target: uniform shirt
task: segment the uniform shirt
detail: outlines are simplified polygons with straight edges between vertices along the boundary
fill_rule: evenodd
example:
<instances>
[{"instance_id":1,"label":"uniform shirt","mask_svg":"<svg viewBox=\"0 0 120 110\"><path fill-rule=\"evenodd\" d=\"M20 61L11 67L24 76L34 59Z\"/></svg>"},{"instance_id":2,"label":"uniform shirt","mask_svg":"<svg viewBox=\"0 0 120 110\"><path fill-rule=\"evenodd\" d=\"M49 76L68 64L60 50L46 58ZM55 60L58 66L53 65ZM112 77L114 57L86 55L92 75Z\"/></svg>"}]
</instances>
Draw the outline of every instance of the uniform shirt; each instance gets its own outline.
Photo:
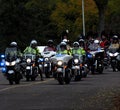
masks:
<instances>
[{"instance_id":1,"label":"uniform shirt","mask_svg":"<svg viewBox=\"0 0 120 110\"><path fill-rule=\"evenodd\" d=\"M74 49L73 47L72 51L72 55L73 54L85 55L85 53L86 53L84 49L82 48Z\"/></svg>"},{"instance_id":2,"label":"uniform shirt","mask_svg":"<svg viewBox=\"0 0 120 110\"><path fill-rule=\"evenodd\" d=\"M56 53L58 53L71 55L71 53L67 50L62 50L64 51L61 50Z\"/></svg>"},{"instance_id":3,"label":"uniform shirt","mask_svg":"<svg viewBox=\"0 0 120 110\"><path fill-rule=\"evenodd\" d=\"M38 49L39 48L33 48L29 46L30 47L27 47L24 51L25 54L32 54L39 55L40 53Z\"/></svg>"}]
</instances>

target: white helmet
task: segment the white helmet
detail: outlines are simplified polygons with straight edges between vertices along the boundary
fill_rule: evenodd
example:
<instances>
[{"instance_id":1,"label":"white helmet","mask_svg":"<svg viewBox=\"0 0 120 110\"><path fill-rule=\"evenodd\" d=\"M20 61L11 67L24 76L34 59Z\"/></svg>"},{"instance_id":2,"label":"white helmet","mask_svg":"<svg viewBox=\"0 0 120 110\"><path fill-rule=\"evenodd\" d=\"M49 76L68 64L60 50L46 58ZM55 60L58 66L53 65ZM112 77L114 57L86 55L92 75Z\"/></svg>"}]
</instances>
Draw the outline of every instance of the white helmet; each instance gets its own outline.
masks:
<instances>
[{"instance_id":1,"label":"white helmet","mask_svg":"<svg viewBox=\"0 0 120 110\"><path fill-rule=\"evenodd\" d=\"M79 47L79 42L74 42L73 45L75 47Z\"/></svg>"},{"instance_id":2,"label":"white helmet","mask_svg":"<svg viewBox=\"0 0 120 110\"><path fill-rule=\"evenodd\" d=\"M113 36L114 39L118 39L118 36L116 35Z\"/></svg>"},{"instance_id":3,"label":"white helmet","mask_svg":"<svg viewBox=\"0 0 120 110\"><path fill-rule=\"evenodd\" d=\"M66 45L66 42L63 41L59 44L62 45Z\"/></svg>"},{"instance_id":4,"label":"white helmet","mask_svg":"<svg viewBox=\"0 0 120 110\"><path fill-rule=\"evenodd\" d=\"M99 44L101 42L98 40L94 40L94 43Z\"/></svg>"},{"instance_id":5,"label":"white helmet","mask_svg":"<svg viewBox=\"0 0 120 110\"><path fill-rule=\"evenodd\" d=\"M67 43L69 41L67 39L63 39L62 41Z\"/></svg>"},{"instance_id":6,"label":"white helmet","mask_svg":"<svg viewBox=\"0 0 120 110\"><path fill-rule=\"evenodd\" d=\"M31 43L32 44L37 44L37 41L36 40L32 40Z\"/></svg>"},{"instance_id":7,"label":"white helmet","mask_svg":"<svg viewBox=\"0 0 120 110\"><path fill-rule=\"evenodd\" d=\"M10 46L17 46L17 42L12 42L11 41Z\"/></svg>"}]
</instances>

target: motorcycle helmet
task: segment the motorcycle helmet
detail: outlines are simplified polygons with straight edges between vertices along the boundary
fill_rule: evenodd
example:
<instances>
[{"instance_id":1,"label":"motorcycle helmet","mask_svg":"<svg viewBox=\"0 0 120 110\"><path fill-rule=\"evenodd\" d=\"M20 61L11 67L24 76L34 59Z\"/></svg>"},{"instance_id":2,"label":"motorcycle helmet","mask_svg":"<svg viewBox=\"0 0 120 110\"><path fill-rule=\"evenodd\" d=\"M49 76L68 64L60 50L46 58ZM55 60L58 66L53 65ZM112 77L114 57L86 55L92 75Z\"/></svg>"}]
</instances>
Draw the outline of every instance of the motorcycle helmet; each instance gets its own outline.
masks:
<instances>
[{"instance_id":1,"label":"motorcycle helmet","mask_svg":"<svg viewBox=\"0 0 120 110\"><path fill-rule=\"evenodd\" d=\"M80 39L79 41L79 45L83 47L84 45L84 39Z\"/></svg>"},{"instance_id":2,"label":"motorcycle helmet","mask_svg":"<svg viewBox=\"0 0 120 110\"><path fill-rule=\"evenodd\" d=\"M69 41L66 39L61 40L66 43Z\"/></svg>"},{"instance_id":3,"label":"motorcycle helmet","mask_svg":"<svg viewBox=\"0 0 120 110\"><path fill-rule=\"evenodd\" d=\"M94 39L92 39L94 38L90 39L90 43L94 43Z\"/></svg>"},{"instance_id":4,"label":"motorcycle helmet","mask_svg":"<svg viewBox=\"0 0 120 110\"><path fill-rule=\"evenodd\" d=\"M49 45L47 46L53 46L53 40L48 40L47 44Z\"/></svg>"},{"instance_id":5,"label":"motorcycle helmet","mask_svg":"<svg viewBox=\"0 0 120 110\"><path fill-rule=\"evenodd\" d=\"M73 46L75 49L79 48L79 42L75 42L74 41Z\"/></svg>"},{"instance_id":6,"label":"motorcycle helmet","mask_svg":"<svg viewBox=\"0 0 120 110\"><path fill-rule=\"evenodd\" d=\"M114 43L118 42L118 37L119 36L115 35L113 37L113 42L116 42Z\"/></svg>"},{"instance_id":7,"label":"motorcycle helmet","mask_svg":"<svg viewBox=\"0 0 120 110\"><path fill-rule=\"evenodd\" d=\"M118 36L116 35L114 35L113 38L113 40L118 40Z\"/></svg>"},{"instance_id":8,"label":"motorcycle helmet","mask_svg":"<svg viewBox=\"0 0 120 110\"><path fill-rule=\"evenodd\" d=\"M73 47L79 47L79 42L74 42L73 45Z\"/></svg>"},{"instance_id":9,"label":"motorcycle helmet","mask_svg":"<svg viewBox=\"0 0 120 110\"><path fill-rule=\"evenodd\" d=\"M65 42L61 42L60 44L60 48L62 48L66 49L66 43Z\"/></svg>"},{"instance_id":10,"label":"motorcycle helmet","mask_svg":"<svg viewBox=\"0 0 120 110\"><path fill-rule=\"evenodd\" d=\"M10 45L12 47L17 47L17 42L11 42Z\"/></svg>"},{"instance_id":11,"label":"motorcycle helmet","mask_svg":"<svg viewBox=\"0 0 120 110\"><path fill-rule=\"evenodd\" d=\"M101 42L98 40L94 40L95 45L96 44L99 44Z\"/></svg>"},{"instance_id":12,"label":"motorcycle helmet","mask_svg":"<svg viewBox=\"0 0 120 110\"><path fill-rule=\"evenodd\" d=\"M37 41L36 40L32 40L30 44L31 47L35 48L37 45Z\"/></svg>"}]
</instances>

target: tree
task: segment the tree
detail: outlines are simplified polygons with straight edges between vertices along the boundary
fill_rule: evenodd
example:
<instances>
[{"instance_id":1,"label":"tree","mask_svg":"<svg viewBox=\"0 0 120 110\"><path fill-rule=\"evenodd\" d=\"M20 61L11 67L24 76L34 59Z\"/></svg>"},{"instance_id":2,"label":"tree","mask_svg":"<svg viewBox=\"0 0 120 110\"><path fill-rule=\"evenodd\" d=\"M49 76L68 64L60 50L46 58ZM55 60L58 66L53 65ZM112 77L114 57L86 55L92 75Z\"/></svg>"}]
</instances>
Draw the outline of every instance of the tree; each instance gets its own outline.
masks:
<instances>
[{"instance_id":1,"label":"tree","mask_svg":"<svg viewBox=\"0 0 120 110\"><path fill-rule=\"evenodd\" d=\"M52 22L56 24L58 33L60 35L64 30L68 29L70 33L70 39L76 39L74 38L78 36L78 35L82 33L82 7L81 9L82 5L82 4L81 0L68 0L64 1L61 1L57 3L55 10L53 10L53 12L51 16L51 18ZM96 28L97 16L96 17L97 13L97 8L93 0L85 0L85 17L86 27L86 31L89 31L91 28L92 30Z\"/></svg>"},{"instance_id":2,"label":"tree","mask_svg":"<svg viewBox=\"0 0 120 110\"><path fill-rule=\"evenodd\" d=\"M105 12L108 4L108 0L94 0L97 6L99 15L99 26L98 30L99 34L99 36L104 29L105 27Z\"/></svg>"},{"instance_id":3,"label":"tree","mask_svg":"<svg viewBox=\"0 0 120 110\"><path fill-rule=\"evenodd\" d=\"M106 28L111 31L119 33L117 32L120 32L120 21L119 23L120 17L120 5L119 7L120 1L118 0L109 0L107 11L106 17L107 15L106 24Z\"/></svg>"}]
</instances>

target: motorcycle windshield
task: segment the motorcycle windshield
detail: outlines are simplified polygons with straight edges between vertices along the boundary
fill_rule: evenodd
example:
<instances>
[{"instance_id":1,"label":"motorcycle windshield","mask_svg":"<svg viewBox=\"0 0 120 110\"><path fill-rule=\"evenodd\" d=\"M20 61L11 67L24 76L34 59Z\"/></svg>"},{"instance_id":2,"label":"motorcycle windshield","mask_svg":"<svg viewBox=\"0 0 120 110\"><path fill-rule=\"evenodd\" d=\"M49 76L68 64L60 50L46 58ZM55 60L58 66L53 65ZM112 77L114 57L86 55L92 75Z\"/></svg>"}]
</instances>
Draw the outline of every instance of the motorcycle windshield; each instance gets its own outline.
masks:
<instances>
[{"instance_id":1,"label":"motorcycle windshield","mask_svg":"<svg viewBox=\"0 0 120 110\"><path fill-rule=\"evenodd\" d=\"M24 58L26 59L30 58L32 61L36 59L36 55L32 54L24 54Z\"/></svg>"},{"instance_id":2,"label":"motorcycle windshield","mask_svg":"<svg viewBox=\"0 0 120 110\"><path fill-rule=\"evenodd\" d=\"M76 54L75 55L74 53L73 58L76 58L81 59L82 57L82 55Z\"/></svg>"},{"instance_id":3,"label":"motorcycle windshield","mask_svg":"<svg viewBox=\"0 0 120 110\"><path fill-rule=\"evenodd\" d=\"M63 54L59 53L61 54L57 54L54 56L58 57L62 57L66 55L67 54Z\"/></svg>"},{"instance_id":4,"label":"motorcycle windshield","mask_svg":"<svg viewBox=\"0 0 120 110\"><path fill-rule=\"evenodd\" d=\"M51 57L55 55L57 53L53 51L44 51L46 52L42 52L41 55L44 57Z\"/></svg>"},{"instance_id":5,"label":"motorcycle windshield","mask_svg":"<svg viewBox=\"0 0 120 110\"><path fill-rule=\"evenodd\" d=\"M114 53L118 50L115 48L110 48L109 51L110 53Z\"/></svg>"},{"instance_id":6,"label":"motorcycle windshield","mask_svg":"<svg viewBox=\"0 0 120 110\"><path fill-rule=\"evenodd\" d=\"M5 53L5 59L10 62L15 60L17 57L17 48L13 47L15 48L6 48Z\"/></svg>"}]
</instances>

